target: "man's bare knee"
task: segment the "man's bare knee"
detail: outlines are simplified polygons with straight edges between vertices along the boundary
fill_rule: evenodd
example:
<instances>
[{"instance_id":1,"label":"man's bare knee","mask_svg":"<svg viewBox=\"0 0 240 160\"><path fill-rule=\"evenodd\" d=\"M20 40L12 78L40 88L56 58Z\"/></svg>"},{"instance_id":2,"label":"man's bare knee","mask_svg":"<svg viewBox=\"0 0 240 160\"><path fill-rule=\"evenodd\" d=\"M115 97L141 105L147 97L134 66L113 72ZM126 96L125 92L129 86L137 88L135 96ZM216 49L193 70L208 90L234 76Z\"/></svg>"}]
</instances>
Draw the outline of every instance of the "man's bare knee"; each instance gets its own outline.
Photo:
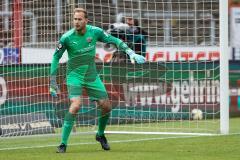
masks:
<instances>
[{"instance_id":1,"label":"man's bare knee","mask_svg":"<svg viewBox=\"0 0 240 160\"><path fill-rule=\"evenodd\" d=\"M101 113L105 114L110 113L112 109L111 102L107 99L105 100L99 100L98 103L99 107L101 108L103 112Z\"/></svg>"},{"instance_id":2,"label":"man's bare knee","mask_svg":"<svg viewBox=\"0 0 240 160\"><path fill-rule=\"evenodd\" d=\"M69 108L69 112L73 114L77 114L80 108L81 102L80 98L72 98L71 100L71 104Z\"/></svg>"}]
</instances>

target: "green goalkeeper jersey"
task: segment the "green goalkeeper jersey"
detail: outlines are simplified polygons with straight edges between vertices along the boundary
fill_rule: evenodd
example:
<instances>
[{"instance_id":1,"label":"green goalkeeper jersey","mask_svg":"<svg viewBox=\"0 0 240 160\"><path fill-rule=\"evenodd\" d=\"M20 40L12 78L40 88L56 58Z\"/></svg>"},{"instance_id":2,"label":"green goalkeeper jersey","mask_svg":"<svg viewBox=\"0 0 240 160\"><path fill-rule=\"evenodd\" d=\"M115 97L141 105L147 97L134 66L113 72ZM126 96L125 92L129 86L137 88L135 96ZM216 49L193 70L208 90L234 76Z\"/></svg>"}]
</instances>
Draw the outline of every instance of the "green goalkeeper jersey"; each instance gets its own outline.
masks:
<instances>
[{"instance_id":1,"label":"green goalkeeper jersey","mask_svg":"<svg viewBox=\"0 0 240 160\"><path fill-rule=\"evenodd\" d=\"M87 25L86 28L86 32L82 35L76 32L75 27L64 34L63 34L61 38L53 56L53 58L51 66L51 76L56 76L60 58L61 58L65 50L67 50L68 54L67 73L67 75L75 75L80 77L86 79L90 78L91 79L97 76L96 64L95 63L96 45L97 41L103 42L106 43L112 43L116 45L120 50L125 52L128 48L129 49L127 45L121 40L110 35L103 31L101 28L89 25Z\"/></svg>"}]
</instances>

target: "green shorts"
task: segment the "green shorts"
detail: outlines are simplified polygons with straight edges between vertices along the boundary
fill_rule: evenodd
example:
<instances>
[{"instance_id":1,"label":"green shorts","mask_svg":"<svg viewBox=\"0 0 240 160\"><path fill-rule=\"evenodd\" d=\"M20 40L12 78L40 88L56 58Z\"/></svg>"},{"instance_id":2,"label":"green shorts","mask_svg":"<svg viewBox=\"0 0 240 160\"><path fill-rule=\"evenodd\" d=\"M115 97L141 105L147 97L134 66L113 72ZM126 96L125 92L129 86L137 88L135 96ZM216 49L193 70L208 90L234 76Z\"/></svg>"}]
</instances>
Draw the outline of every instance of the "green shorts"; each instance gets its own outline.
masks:
<instances>
[{"instance_id":1,"label":"green shorts","mask_svg":"<svg viewBox=\"0 0 240 160\"><path fill-rule=\"evenodd\" d=\"M99 76L97 76L95 80L91 81L85 81L81 78L78 76L69 75L68 77L67 75L67 82L68 94L70 99L76 97L80 97L82 94L82 89L85 88L89 97L90 97L90 100L93 100L108 99L108 95L105 87Z\"/></svg>"}]
</instances>

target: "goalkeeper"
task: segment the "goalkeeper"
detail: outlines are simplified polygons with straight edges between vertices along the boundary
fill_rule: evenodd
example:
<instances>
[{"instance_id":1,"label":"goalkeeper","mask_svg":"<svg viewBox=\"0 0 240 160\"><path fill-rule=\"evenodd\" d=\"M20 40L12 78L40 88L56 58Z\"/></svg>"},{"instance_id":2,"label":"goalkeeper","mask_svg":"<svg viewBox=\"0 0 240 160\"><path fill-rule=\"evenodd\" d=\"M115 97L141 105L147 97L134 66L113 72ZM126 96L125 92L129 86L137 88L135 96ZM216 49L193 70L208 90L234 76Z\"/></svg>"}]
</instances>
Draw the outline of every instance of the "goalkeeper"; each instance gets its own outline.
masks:
<instances>
[{"instance_id":1,"label":"goalkeeper","mask_svg":"<svg viewBox=\"0 0 240 160\"><path fill-rule=\"evenodd\" d=\"M68 113L65 114L63 127L62 128L62 133L61 144L57 148L57 153L62 153L66 152L68 141L69 136L71 132L77 114L80 108L81 102L82 88L84 87L86 90L90 99L97 102L98 106L101 110L101 115L99 116L98 129L96 136L96 140L100 142L101 145L104 150L111 150L104 133L110 114L111 110L111 105L104 85L97 73L95 61L96 42L98 41L106 43L111 43L115 44L118 48L128 54L131 60L131 61L135 61L140 64L145 62L145 58L143 56L135 54L135 52L129 48L126 44L119 39L112 36L106 33L100 28L91 25L87 25L88 21L87 13L84 9L80 8L76 8L74 11L74 28L68 31L61 37L58 45L53 57L51 65L50 76L50 93L53 97L57 97L58 93L60 92L56 81L56 76L60 58L61 58L66 49L68 53L67 74L66 79L68 92L71 103L69 108Z\"/></svg>"}]
</instances>

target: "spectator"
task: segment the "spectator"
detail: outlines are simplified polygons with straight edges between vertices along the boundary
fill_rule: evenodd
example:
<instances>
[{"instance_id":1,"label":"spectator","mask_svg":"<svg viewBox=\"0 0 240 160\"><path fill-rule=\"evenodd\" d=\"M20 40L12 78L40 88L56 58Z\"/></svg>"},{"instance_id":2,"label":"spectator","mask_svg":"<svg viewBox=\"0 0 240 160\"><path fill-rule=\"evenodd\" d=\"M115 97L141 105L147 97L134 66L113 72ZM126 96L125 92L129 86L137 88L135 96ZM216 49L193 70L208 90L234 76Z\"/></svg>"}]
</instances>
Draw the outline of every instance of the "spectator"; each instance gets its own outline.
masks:
<instances>
[{"instance_id":1,"label":"spectator","mask_svg":"<svg viewBox=\"0 0 240 160\"><path fill-rule=\"evenodd\" d=\"M134 19L130 17L128 17L126 18L126 22L129 26L129 29L127 31L127 41L131 43L132 43L132 48L136 53L141 55L144 56L146 55L146 46L147 36L147 32L142 29L139 25L139 23L137 19Z\"/></svg>"}]
</instances>

